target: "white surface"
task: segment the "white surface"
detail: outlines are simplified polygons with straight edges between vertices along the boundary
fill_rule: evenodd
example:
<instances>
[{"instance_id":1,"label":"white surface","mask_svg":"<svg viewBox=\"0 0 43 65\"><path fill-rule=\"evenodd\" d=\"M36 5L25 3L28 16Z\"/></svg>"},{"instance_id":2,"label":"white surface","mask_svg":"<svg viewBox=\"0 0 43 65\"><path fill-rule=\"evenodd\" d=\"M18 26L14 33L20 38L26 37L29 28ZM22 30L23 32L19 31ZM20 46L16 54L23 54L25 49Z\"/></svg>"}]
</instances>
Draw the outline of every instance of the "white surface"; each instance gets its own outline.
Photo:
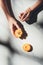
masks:
<instances>
[{"instance_id":1,"label":"white surface","mask_svg":"<svg viewBox=\"0 0 43 65\"><path fill-rule=\"evenodd\" d=\"M38 65L42 65L37 61L36 61L33 59L28 58L17 54L14 54L12 62L12 65L35 65L33 64Z\"/></svg>"},{"instance_id":2,"label":"white surface","mask_svg":"<svg viewBox=\"0 0 43 65\"><path fill-rule=\"evenodd\" d=\"M10 50L4 46L0 45L0 65L8 65L8 61L9 63L8 59L10 58Z\"/></svg>"},{"instance_id":3,"label":"white surface","mask_svg":"<svg viewBox=\"0 0 43 65\"><path fill-rule=\"evenodd\" d=\"M1 39L4 43L5 42L9 40L9 32L8 29L9 31L8 22L7 20L4 12L2 8L0 6L0 41Z\"/></svg>"},{"instance_id":4,"label":"white surface","mask_svg":"<svg viewBox=\"0 0 43 65\"><path fill-rule=\"evenodd\" d=\"M23 52L22 45L25 43L30 43L33 47L33 51L31 53L27 53L28 55L32 55L36 56L40 58L43 58L43 36L41 35L43 35L42 31L39 30L41 29L39 29L33 25L29 25L25 22L21 22L23 25L25 29L28 34L27 38L23 40L15 38L14 38L12 42L12 46L20 52L26 53L27 52ZM11 0L12 3L12 8L14 13L18 20L19 18L18 17L21 11L22 12L23 11L31 5L32 6L36 1L37 0L32 1L32 0L31 1L27 0L23 1L25 0L18 0L20 1L16 0L12 0L14 1ZM39 16L39 22L41 18ZM13 43L14 40L15 43ZM15 4L15 5L14 6L14 4ZM43 12L42 11L42 13L43 13ZM41 16L42 16L42 15L41 14ZM42 19L43 21L43 18Z\"/></svg>"},{"instance_id":5,"label":"white surface","mask_svg":"<svg viewBox=\"0 0 43 65\"><path fill-rule=\"evenodd\" d=\"M34 61L35 59L34 57L40 58L39 60L42 58L43 58L43 29L42 30L40 26L37 26L37 24L29 25L24 22L24 23L21 22L23 25L27 33L28 33L28 37L26 39L22 40L21 39L13 38L13 40L11 39L11 45L16 51L18 51L20 54L25 56L26 55L27 57L30 57L30 58L28 58L28 61L25 61L24 58L22 58L21 56L20 57L18 55L15 54L13 58L13 60L15 60L13 61L13 65L15 64L15 65L20 65L21 64L21 65L26 65L29 64L29 65L34 65L35 63L36 65L40 65L40 64L38 64L38 61L36 62ZM24 0L20 0L18 1L18 0L14 0L13 1L11 0L12 3L12 8L15 16L19 20L19 17L18 17L21 12L23 12L25 9L31 6L36 2L36 0L30 0L30 1L29 0L26 0L24 1ZM28 52L26 52L22 49L23 44L25 44L25 43L30 43L33 46L33 51L28 53ZM37 23L41 22L41 19L43 21L43 14L42 15L43 11L38 15L38 20L37 20ZM33 60L31 56L33 56L34 59ZM31 61L32 63L29 62ZM14 4L16 4L14 5ZM30 59L31 58L31 60ZM14 61L16 61L14 62ZM24 63L24 62L26 62ZM36 25L36 26L35 25ZM18 59L19 59L19 60ZM26 59L27 60L27 59ZM23 62L24 61L24 62ZM16 63L17 62L17 63ZM42 65L43 65L43 64Z\"/></svg>"},{"instance_id":6,"label":"white surface","mask_svg":"<svg viewBox=\"0 0 43 65\"><path fill-rule=\"evenodd\" d=\"M11 35L10 38L11 40L10 41L11 42L11 45L13 47L13 49L15 49L18 53L20 53L21 55L18 55L18 54L14 54L13 58L12 58L12 62L14 63L12 65L26 65L29 64L29 65L35 65L36 64L36 65L43 65L43 64L41 64L38 62L40 59L43 59L43 31L42 31L43 29L41 29L40 25L38 29L37 24L34 25L29 25L24 22L24 23L21 22L23 24L26 31L28 33L28 37L26 39L22 40L21 39L13 38ZM31 0L29 1L29 0L12 0L12 8L16 18L19 20L19 18L18 17L21 12L24 11L26 8L28 8L28 6L30 6L37 1L36 0ZM9 29L8 29L8 23L6 19L5 15L2 9L0 8L0 39L1 41L8 41L9 38ZM25 52L25 51L23 51L22 46L24 43L30 43L33 46L33 51L32 52L29 52L29 53ZM6 48L5 48L3 46L2 47L0 47L0 54L2 52L2 55L0 55L0 57L2 57L2 55L4 55L4 52L6 52L6 54L5 55L8 55L9 54L9 51L5 50ZM43 14L42 13L43 13L43 11L38 15L38 22L40 22L41 19L43 21ZM5 62L5 64L2 63L2 64L0 64L0 65L6 65L7 62L7 60L5 60L3 61L3 58L2 58L1 62L3 61L3 62ZM40 58L40 59L37 59L37 58ZM35 61L36 58L37 60ZM24 57L22 55L24 55ZM26 58L25 56L27 56ZM39 15L41 15L39 16ZM1 48L3 48L1 49ZM2 50L2 49L4 49ZM3 51L5 51L3 52ZM7 57L9 57L7 56ZM32 58L32 57L34 57ZM24 5L25 4L25 5ZM36 26L35 25L36 25ZM4 56L3 56L4 57ZM28 57L28 58L27 58ZM31 58L31 59L30 59ZM41 61L40 61L41 62Z\"/></svg>"}]
</instances>

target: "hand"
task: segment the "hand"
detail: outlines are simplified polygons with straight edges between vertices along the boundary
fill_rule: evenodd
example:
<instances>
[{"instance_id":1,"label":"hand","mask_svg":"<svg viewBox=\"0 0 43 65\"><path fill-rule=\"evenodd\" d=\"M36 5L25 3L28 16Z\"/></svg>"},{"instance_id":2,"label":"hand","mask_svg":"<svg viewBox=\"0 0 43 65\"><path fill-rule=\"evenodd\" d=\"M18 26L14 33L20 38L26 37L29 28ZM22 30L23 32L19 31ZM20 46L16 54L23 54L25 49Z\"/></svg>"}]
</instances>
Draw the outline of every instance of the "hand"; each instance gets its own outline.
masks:
<instances>
[{"instance_id":1,"label":"hand","mask_svg":"<svg viewBox=\"0 0 43 65\"><path fill-rule=\"evenodd\" d=\"M17 21L12 17L10 17L9 20L9 24L12 35L16 37L17 38L21 37L22 33L22 31L18 24L17 25Z\"/></svg>"},{"instance_id":2,"label":"hand","mask_svg":"<svg viewBox=\"0 0 43 65\"><path fill-rule=\"evenodd\" d=\"M29 20L30 12L31 14L31 9L29 7L27 10L21 13L20 14L19 18L23 21L25 21Z\"/></svg>"}]
</instances>

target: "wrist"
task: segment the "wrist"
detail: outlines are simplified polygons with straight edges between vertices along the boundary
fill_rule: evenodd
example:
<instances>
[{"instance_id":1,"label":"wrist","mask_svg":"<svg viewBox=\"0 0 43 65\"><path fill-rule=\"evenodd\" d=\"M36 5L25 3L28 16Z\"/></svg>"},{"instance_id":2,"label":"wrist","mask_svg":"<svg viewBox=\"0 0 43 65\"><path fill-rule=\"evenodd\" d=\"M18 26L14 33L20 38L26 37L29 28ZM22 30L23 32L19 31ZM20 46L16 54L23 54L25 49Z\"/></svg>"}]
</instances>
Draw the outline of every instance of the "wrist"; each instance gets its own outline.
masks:
<instances>
[{"instance_id":1,"label":"wrist","mask_svg":"<svg viewBox=\"0 0 43 65\"><path fill-rule=\"evenodd\" d=\"M8 15L7 14L8 21L12 20L16 21L15 20L12 16Z\"/></svg>"},{"instance_id":2,"label":"wrist","mask_svg":"<svg viewBox=\"0 0 43 65\"><path fill-rule=\"evenodd\" d=\"M34 7L30 7L30 8L32 12L35 8Z\"/></svg>"},{"instance_id":3,"label":"wrist","mask_svg":"<svg viewBox=\"0 0 43 65\"><path fill-rule=\"evenodd\" d=\"M30 7L25 11L29 12L33 11L32 10Z\"/></svg>"}]
</instances>

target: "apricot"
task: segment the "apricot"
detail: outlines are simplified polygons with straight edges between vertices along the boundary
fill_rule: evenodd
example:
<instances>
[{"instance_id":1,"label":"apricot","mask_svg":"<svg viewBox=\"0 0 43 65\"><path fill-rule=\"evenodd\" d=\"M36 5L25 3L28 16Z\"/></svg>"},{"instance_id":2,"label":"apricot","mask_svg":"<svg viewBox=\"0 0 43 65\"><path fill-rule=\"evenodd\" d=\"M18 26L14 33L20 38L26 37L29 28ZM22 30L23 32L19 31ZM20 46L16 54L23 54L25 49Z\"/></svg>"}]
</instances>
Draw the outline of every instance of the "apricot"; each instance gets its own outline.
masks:
<instances>
[{"instance_id":1,"label":"apricot","mask_svg":"<svg viewBox=\"0 0 43 65\"><path fill-rule=\"evenodd\" d=\"M15 30L15 33L14 33L16 37L16 38L20 38L21 37L23 33L21 29L19 29Z\"/></svg>"},{"instance_id":2,"label":"apricot","mask_svg":"<svg viewBox=\"0 0 43 65\"><path fill-rule=\"evenodd\" d=\"M25 43L23 46L23 50L27 52L33 51L32 50L32 46L29 44Z\"/></svg>"}]
</instances>

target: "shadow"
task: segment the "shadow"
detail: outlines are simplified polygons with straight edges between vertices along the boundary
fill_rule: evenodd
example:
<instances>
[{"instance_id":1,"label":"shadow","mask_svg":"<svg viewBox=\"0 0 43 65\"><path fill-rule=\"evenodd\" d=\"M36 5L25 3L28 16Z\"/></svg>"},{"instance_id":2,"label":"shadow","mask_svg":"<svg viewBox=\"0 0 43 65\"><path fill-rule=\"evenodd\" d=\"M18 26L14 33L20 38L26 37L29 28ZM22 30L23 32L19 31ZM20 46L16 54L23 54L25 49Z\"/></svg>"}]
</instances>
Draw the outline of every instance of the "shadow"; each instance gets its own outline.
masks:
<instances>
[{"instance_id":1,"label":"shadow","mask_svg":"<svg viewBox=\"0 0 43 65\"><path fill-rule=\"evenodd\" d=\"M17 20L16 19L17 23L22 30L23 33L21 37L19 38L22 39L26 39L27 35L27 34L22 24ZM17 28L16 27L16 25L15 27L13 23L13 28L12 26L14 33Z\"/></svg>"},{"instance_id":2,"label":"shadow","mask_svg":"<svg viewBox=\"0 0 43 65\"><path fill-rule=\"evenodd\" d=\"M30 44L31 48L28 52L32 52L33 50L33 46L31 45Z\"/></svg>"},{"instance_id":3,"label":"shadow","mask_svg":"<svg viewBox=\"0 0 43 65\"><path fill-rule=\"evenodd\" d=\"M40 27L43 28L43 23L39 23Z\"/></svg>"},{"instance_id":4,"label":"shadow","mask_svg":"<svg viewBox=\"0 0 43 65\"><path fill-rule=\"evenodd\" d=\"M37 23L38 27L39 25L42 30L43 28L43 22Z\"/></svg>"},{"instance_id":5,"label":"shadow","mask_svg":"<svg viewBox=\"0 0 43 65\"><path fill-rule=\"evenodd\" d=\"M29 24L30 24L30 25L36 22L37 22L37 16L39 12L43 10L43 3L41 3L41 5L35 9L35 10L30 13L30 17L28 21L25 22Z\"/></svg>"},{"instance_id":6,"label":"shadow","mask_svg":"<svg viewBox=\"0 0 43 65\"><path fill-rule=\"evenodd\" d=\"M27 33L24 28L22 24L18 21L17 22L17 23L22 30L23 33L21 37L19 38L22 39L26 39L27 35Z\"/></svg>"},{"instance_id":7,"label":"shadow","mask_svg":"<svg viewBox=\"0 0 43 65\"><path fill-rule=\"evenodd\" d=\"M13 54L15 52L13 48L10 46L10 42L9 41L5 42L0 41L0 45L7 47Z\"/></svg>"},{"instance_id":8,"label":"shadow","mask_svg":"<svg viewBox=\"0 0 43 65\"><path fill-rule=\"evenodd\" d=\"M8 11L10 15L14 18L16 17L14 16L11 4L11 0L4 0L5 3Z\"/></svg>"}]
</instances>

